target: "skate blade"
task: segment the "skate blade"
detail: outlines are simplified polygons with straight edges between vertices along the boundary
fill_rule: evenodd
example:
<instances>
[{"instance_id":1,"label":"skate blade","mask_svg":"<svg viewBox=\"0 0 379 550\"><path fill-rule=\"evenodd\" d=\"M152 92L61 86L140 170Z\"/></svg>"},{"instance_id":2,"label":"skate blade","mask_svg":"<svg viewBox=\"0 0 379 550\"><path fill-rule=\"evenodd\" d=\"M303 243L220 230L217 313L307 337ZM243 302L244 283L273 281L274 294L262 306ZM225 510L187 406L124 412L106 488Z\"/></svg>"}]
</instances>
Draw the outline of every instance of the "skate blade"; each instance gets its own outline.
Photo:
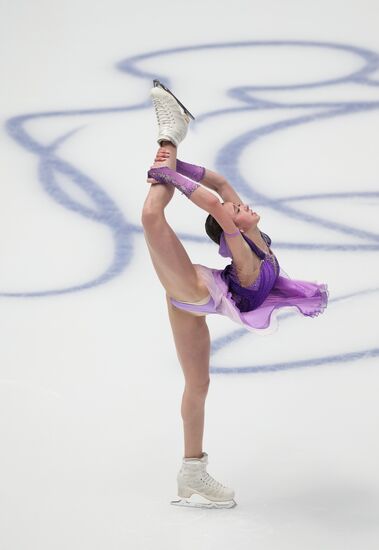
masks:
<instances>
[{"instance_id":1,"label":"skate blade","mask_svg":"<svg viewBox=\"0 0 379 550\"><path fill-rule=\"evenodd\" d=\"M187 115L193 120L195 120L195 118L189 111L180 101L171 91L171 90L164 86L160 81L155 79L154 81L153 79L153 86L155 87L159 87L163 89L171 95L177 102L182 108Z\"/></svg>"},{"instance_id":2,"label":"skate blade","mask_svg":"<svg viewBox=\"0 0 379 550\"><path fill-rule=\"evenodd\" d=\"M188 498L179 498L172 500L170 504L177 506L198 508L215 509L233 508L238 504L233 500L221 502L217 501L211 501L202 497L199 495L193 495Z\"/></svg>"}]
</instances>

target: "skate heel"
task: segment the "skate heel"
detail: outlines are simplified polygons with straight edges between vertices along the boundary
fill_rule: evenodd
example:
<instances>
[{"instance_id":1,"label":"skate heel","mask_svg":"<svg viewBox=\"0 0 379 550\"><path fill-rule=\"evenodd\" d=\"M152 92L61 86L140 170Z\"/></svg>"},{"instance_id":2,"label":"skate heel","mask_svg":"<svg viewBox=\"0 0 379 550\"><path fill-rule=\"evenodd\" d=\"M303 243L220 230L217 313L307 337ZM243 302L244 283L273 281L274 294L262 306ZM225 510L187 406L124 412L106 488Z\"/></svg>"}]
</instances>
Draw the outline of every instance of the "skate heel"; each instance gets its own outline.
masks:
<instances>
[{"instance_id":1,"label":"skate heel","mask_svg":"<svg viewBox=\"0 0 379 550\"><path fill-rule=\"evenodd\" d=\"M185 486L180 486L179 484L178 489L178 496L181 498L190 498L194 493L194 491Z\"/></svg>"}]
</instances>

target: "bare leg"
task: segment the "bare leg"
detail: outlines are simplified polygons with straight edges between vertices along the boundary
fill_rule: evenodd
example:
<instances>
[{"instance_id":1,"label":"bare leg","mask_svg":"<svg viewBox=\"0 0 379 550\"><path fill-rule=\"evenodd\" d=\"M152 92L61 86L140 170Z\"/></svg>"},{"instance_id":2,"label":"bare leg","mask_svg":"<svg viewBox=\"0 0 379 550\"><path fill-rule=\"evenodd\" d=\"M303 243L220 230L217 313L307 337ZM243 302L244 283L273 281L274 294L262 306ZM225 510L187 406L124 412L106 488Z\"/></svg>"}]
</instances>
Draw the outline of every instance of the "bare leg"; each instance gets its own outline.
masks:
<instances>
[{"instance_id":1,"label":"bare leg","mask_svg":"<svg viewBox=\"0 0 379 550\"><path fill-rule=\"evenodd\" d=\"M197 301L203 299L209 294L205 285L199 278L195 269L182 244L166 220L164 210L171 199L175 189L171 184L152 184L144 204L142 215L142 220L146 242L157 274L168 295L178 300L189 301ZM171 143L164 146L170 151L170 157L160 165L164 164L174 169L176 164L176 149Z\"/></svg>"},{"instance_id":2,"label":"bare leg","mask_svg":"<svg viewBox=\"0 0 379 550\"><path fill-rule=\"evenodd\" d=\"M205 402L208 391L210 379L209 375L210 338L205 316L197 317L173 307L168 298L168 311L178 357L182 367L185 379L185 387L182 400L181 413L183 421L184 435L184 457L189 458L201 458L204 428L204 416Z\"/></svg>"},{"instance_id":3,"label":"bare leg","mask_svg":"<svg viewBox=\"0 0 379 550\"><path fill-rule=\"evenodd\" d=\"M187 301L195 301L205 298L209 291L200 279L183 246L165 219L164 209L173 196L174 189L173 185L152 184L145 202L142 215L145 237L154 267L161 282L166 290L169 316L178 357L182 367L185 379L185 388L183 394L181 410L184 432L184 448L185 458L201 458L204 427L204 407L209 385L209 372L210 338L205 316L195 316L174 307L171 303L169 297ZM155 166L165 165L176 170L176 149L171 143L166 143L158 151L155 161Z\"/></svg>"},{"instance_id":4,"label":"bare leg","mask_svg":"<svg viewBox=\"0 0 379 550\"><path fill-rule=\"evenodd\" d=\"M175 308L171 303L169 297L187 301L195 301L205 298L209 291L200 279L183 246L165 219L164 209L173 196L174 189L173 185L152 184L145 202L142 215L145 237L155 270L168 295L168 311L178 357L182 367L185 379L185 387L182 400L181 413L183 417L185 457L201 458L202 454L202 446L204 427L204 409L209 383L209 368L210 340L208 328L204 316L199 317ZM170 153L166 157L157 155L156 165L166 165L175 170L176 164L176 148L169 143L163 148Z\"/></svg>"}]
</instances>

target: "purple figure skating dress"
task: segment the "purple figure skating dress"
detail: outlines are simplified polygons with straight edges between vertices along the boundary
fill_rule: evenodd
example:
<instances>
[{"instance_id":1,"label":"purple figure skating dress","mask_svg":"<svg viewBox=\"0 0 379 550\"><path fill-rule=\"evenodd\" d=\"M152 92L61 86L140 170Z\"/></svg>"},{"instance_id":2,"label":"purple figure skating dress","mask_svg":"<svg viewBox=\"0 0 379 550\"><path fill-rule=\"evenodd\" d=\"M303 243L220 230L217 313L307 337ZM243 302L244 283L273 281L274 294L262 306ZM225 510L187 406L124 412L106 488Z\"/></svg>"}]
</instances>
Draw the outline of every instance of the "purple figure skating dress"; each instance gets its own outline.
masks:
<instances>
[{"instance_id":1,"label":"purple figure skating dress","mask_svg":"<svg viewBox=\"0 0 379 550\"><path fill-rule=\"evenodd\" d=\"M254 283L248 287L244 287L239 284L238 277L233 262L226 266L223 270L217 269L212 269L202 265L196 265L210 293L209 301L201 306L178 301L171 297L171 303L180 309L194 313L219 314L227 316L236 322L255 332L272 332L277 326L276 313L283 308L294 308L303 315L312 317L322 313L327 305L328 299L327 285L291 279L281 271L279 264L274 254L268 254L264 252L252 241L246 235L241 234L251 249L261 260L260 273ZM219 254L225 257L233 258L222 232L220 241ZM268 246L272 245L271 240L266 234L260 233Z\"/></svg>"},{"instance_id":2,"label":"purple figure skating dress","mask_svg":"<svg viewBox=\"0 0 379 550\"><path fill-rule=\"evenodd\" d=\"M313 317L323 312L328 303L328 296L327 285L291 279L281 270L278 261L270 249L271 241L269 236L260 232L270 251L269 255L260 249L252 240L242 233L241 234L253 252L261 261L260 271L257 279L253 284L247 287L241 287L233 261L222 270L209 268L197 263L196 267L209 291L210 296L207 303L196 304L180 301L170 298L171 303L180 309L198 314L220 314L228 317L252 331L259 332L272 332L276 327L276 313L284 308L292 308L304 315ZM175 171L167 167L153 168L149 170L148 176L164 184L171 183L189 198L198 186L197 182L201 181L204 176L205 168L187 163L177 159ZM223 232L220 239L219 254L223 256L233 258Z\"/></svg>"}]
</instances>

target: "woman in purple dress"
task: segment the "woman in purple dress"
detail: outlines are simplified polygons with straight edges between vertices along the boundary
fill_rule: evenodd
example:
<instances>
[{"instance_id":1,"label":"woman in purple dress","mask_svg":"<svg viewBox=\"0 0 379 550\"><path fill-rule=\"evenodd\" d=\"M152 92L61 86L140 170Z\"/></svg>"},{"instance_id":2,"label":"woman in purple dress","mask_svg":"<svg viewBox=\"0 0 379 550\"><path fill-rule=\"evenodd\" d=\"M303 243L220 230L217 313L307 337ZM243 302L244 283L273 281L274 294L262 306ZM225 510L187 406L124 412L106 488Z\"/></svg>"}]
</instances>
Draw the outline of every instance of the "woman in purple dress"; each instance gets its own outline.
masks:
<instances>
[{"instance_id":1,"label":"woman in purple dress","mask_svg":"<svg viewBox=\"0 0 379 550\"><path fill-rule=\"evenodd\" d=\"M173 504L219 507L235 506L234 491L215 480L206 471L208 455L203 451L204 409L209 383L210 338L206 320L206 314L222 314L252 331L263 332L272 329L277 311L284 307L296 308L302 315L315 316L322 312L327 304L327 285L290 279L281 272L278 261L271 248L271 238L259 229L260 216L244 203L223 176L204 168L177 160L177 147L186 135L191 114L167 88L155 80L151 94L159 126L158 142L160 146L154 164L148 172L149 191L143 207L142 220L146 241L156 273L166 291L169 316L178 357L184 373L185 383L181 411L184 429L184 459L177 478L179 498ZM218 253L232 261L222 270L193 264L179 239L165 219L164 210L175 192L175 188L207 213L206 233L218 246ZM201 499L200 503L193 500L192 495ZM222 200L206 189L216 192Z\"/></svg>"}]
</instances>

